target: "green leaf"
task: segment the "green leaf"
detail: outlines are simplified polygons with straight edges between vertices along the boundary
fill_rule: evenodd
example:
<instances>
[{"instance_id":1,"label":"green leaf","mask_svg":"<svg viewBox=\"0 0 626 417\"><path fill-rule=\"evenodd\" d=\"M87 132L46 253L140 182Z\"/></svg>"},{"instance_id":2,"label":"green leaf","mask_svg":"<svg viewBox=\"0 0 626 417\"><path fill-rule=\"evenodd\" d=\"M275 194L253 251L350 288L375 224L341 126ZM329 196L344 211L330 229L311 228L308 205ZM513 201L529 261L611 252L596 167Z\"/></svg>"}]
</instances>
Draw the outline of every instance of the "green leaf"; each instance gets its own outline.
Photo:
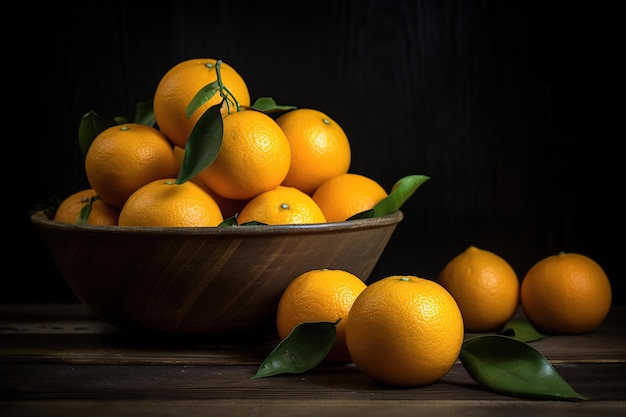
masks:
<instances>
[{"instance_id":1,"label":"green leaf","mask_svg":"<svg viewBox=\"0 0 626 417\"><path fill-rule=\"evenodd\" d=\"M96 196L91 197L89 201L86 205L82 207L80 212L79 214L79 218L77 222L77 224L87 224L88 222L89 217L92 211L93 205L96 200L100 199L100 197L96 195Z\"/></svg>"},{"instance_id":2,"label":"green leaf","mask_svg":"<svg viewBox=\"0 0 626 417\"><path fill-rule=\"evenodd\" d=\"M29 216L33 214L38 211L44 211L48 212L52 211L56 211L63 199L58 196L51 196L48 202L44 202L36 203L32 206L33 207L27 211Z\"/></svg>"},{"instance_id":3,"label":"green leaf","mask_svg":"<svg viewBox=\"0 0 626 417\"><path fill-rule=\"evenodd\" d=\"M217 80L206 85L197 92L187 107L186 112L186 117L188 118L192 116L200 107L211 99L219 89L219 81Z\"/></svg>"},{"instance_id":4,"label":"green leaf","mask_svg":"<svg viewBox=\"0 0 626 417\"><path fill-rule=\"evenodd\" d=\"M82 117L79 125L78 134L78 139L79 145L83 158L84 158L92 142L98 134L107 128L114 125L102 117L92 110L91 110Z\"/></svg>"},{"instance_id":5,"label":"green leaf","mask_svg":"<svg viewBox=\"0 0 626 417\"><path fill-rule=\"evenodd\" d=\"M379 217L393 213L401 208L401 207L423 183L430 179L430 177L422 175L409 175L398 180L393 186L391 191L387 197L379 202L373 209L353 215L348 220L368 218Z\"/></svg>"},{"instance_id":6,"label":"green leaf","mask_svg":"<svg viewBox=\"0 0 626 417\"><path fill-rule=\"evenodd\" d=\"M460 359L465 368L472 378L484 387L494 392L505 395L538 399L579 401L588 399L574 391L569 385L545 358L542 354L526 343L501 335L485 335L466 340L463 344L460 354Z\"/></svg>"},{"instance_id":7,"label":"green leaf","mask_svg":"<svg viewBox=\"0 0 626 417\"><path fill-rule=\"evenodd\" d=\"M256 221L251 221L243 223L239 225L238 220L238 213L234 213L236 214L224 220L216 227L237 226L241 226L260 225L266 225L268 224L264 223Z\"/></svg>"},{"instance_id":8,"label":"green leaf","mask_svg":"<svg viewBox=\"0 0 626 417\"><path fill-rule=\"evenodd\" d=\"M545 336L537 331L527 320L517 319L511 319L505 324L500 332L501 335L507 336L523 342L529 342L541 339L545 337Z\"/></svg>"},{"instance_id":9,"label":"green leaf","mask_svg":"<svg viewBox=\"0 0 626 417\"><path fill-rule=\"evenodd\" d=\"M275 100L269 97L259 97L254 103L251 107L252 109L266 113L285 111L292 110L297 108L296 106L286 105L280 105L276 104Z\"/></svg>"},{"instance_id":10,"label":"green leaf","mask_svg":"<svg viewBox=\"0 0 626 417\"><path fill-rule=\"evenodd\" d=\"M220 110L222 105L222 102L210 107L200 118L194 126L186 144L183 159L176 182L177 184L181 184L192 178L212 163L216 158L221 148L223 136L223 121Z\"/></svg>"},{"instance_id":11,"label":"green leaf","mask_svg":"<svg viewBox=\"0 0 626 417\"><path fill-rule=\"evenodd\" d=\"M236 214L228 218L223 220L217 227L234 226L238 226L238 223L237 219L238 215L236 212Z\"/></svg>"},{"instance_id":12,"label":"green leaf","mask_svg":"<svg viewBox=\"0 0 626 417\"><path fill-rule=\"evenodd\" d=\"M137 123L149 126L154 126L156 122L153 109L153 103L152 99L147 101L137 103L136 107L136 111L135 118L134 122Z\"/></svg>"},{"instance_id":13,"label":"green leaf","mask_svg":"<svg viewBox=\"0 0 626 417\"><path fill-rule=\"evenodd\" d=\"M250 379L255 379L287 373L301 373L314 368L322 362L332 347L336 339L336 327L341 319L334 323L328 322L313 322L303 323L295 327L291 333L277 345L277 346L261 364L256 373Z\"/></svg>"},{"instance_id":14,"label":"green leaf","mask_svg":"<svg viewBox=\"0 0 626 417\"><path fill-rule=\"evenodd\" d=\"M79 214L79 218L77 222L77 224L87 224L88 218L91 213L93 205L91 200L90 203L82 207Z\"/></svg>"}]
</instances>

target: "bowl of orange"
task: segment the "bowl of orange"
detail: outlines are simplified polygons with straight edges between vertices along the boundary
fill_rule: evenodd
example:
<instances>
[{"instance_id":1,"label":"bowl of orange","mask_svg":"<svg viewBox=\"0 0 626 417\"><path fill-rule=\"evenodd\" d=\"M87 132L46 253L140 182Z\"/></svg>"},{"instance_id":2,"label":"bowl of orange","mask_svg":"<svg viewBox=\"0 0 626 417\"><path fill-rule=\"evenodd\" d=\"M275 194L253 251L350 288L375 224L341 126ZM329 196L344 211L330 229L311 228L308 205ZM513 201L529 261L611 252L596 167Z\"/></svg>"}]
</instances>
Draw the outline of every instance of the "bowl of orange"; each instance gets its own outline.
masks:
<instances>
[{"instance_id":1,"label":"bowl of orange","mask_svg":"<svg viewBox=\"0 0 626 417\"><path fill-rule=\"evenodd\" d=\"M47 211L37 211L31 217L59 270L78 299L102 319L122 329L163 334L206 336L218 343L240 339L244 343L275 336L277 303L288 284L302 273L315 269L346 270L366 282L403 215L399 207L429 177L413 174L400 179L389 193L373 179L349 172L352 151L347 135L333 119L318 110L279 105L266 96L251 103L245 82L233 68L215 59L191 59L174 66L161 78L150 107L142 103L133 122L109 120L91 111L82 116L77 137L84 159L84 173L91 189L78 191Z\"/></svg>"},{"instance_id":2,"label":"bowl of orange","mask_svg":"<svg viewBox=\"0 0 626 417\"><path fill-rule=\"evenodd\" d=\"M55 221L52 212L41 210L31 214L31 221L38 230L58 269L77 298L101 319L123 330L162 334L202 336L212 343L255 343L276 339L276 312L279 299L286 286L297 276L309 270L325 268L347 270L366 282L404 214L400 210L378 217L312 224L257 225L213 227L167 227L97 226L85 224L71 224Z\"/></svg>"}]
</instances>

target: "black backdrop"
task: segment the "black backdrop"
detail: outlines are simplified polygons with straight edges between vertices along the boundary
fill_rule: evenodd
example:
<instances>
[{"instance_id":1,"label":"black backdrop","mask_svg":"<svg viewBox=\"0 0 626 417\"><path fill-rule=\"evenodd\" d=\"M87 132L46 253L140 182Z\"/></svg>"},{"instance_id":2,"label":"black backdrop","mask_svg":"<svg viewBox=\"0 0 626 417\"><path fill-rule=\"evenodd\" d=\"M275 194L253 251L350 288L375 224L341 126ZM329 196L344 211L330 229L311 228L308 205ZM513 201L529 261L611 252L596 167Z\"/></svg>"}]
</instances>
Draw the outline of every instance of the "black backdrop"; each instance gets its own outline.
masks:
<instances>
[{"instance_id":1,"label":"black backdrop","mask_svg":"<svg viewBox=\"0 0 626 417\"><path fill-rule=\"evenodd\" d=\"M568 2L355 0L247 2L224 1L104 2L63 2L17 15L23 30L8 41L18 46L21 65L7 87L20 86L20 108L10 114L22 117L20 133L4 139L15 146L4 155L7 162L27 153L12 181L17 185L27 171L29 198L20 205L20 236L10 245L9 260L20 259L16 278L4 277L0 302L36 302L77 301L56 270L26 213L37 204L87 187L76 138L80 117L90 109L110 118L121 114L132 119L136 102L150 100L161 76L176 63L194 57L217 57L235 67L247 82L253 99L268 95L280 103L322 110L343 126L354 148L351 171L371 176L389 189L397 179L412 173L431 176L404 207L405 216L372 275L372 281L391 274L412 274L434 279L447 261L471 244L495 252L510 262L520 279L537 260L562 251L583 253L600 262L613 282L615 304L625 304L621 263L623 219L617 196L623 193L622 155L617 149L617 100L624 101L617 89L623 75L617 6Z\"/></svg>"}]
</instances>

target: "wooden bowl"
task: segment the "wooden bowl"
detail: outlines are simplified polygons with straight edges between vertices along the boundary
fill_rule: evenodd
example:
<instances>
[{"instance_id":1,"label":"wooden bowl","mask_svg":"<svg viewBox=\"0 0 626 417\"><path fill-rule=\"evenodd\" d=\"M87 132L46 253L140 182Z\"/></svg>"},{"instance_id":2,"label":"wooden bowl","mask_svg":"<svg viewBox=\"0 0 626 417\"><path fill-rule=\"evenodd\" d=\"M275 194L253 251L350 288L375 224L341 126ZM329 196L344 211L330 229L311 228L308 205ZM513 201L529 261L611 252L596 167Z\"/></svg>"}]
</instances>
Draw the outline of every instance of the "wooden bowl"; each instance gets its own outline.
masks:
<instances>
[{"instance_id":1,"label":"wooden bowl","mask_svg":"<svg viewBox=\"0 0 626 417\"><path fill-rule=\"evenodd\" d=\"M399 222L404 218L401 210L384 217L323 224L271 226L267 225L199 228L161 228L73 225L52 221L49 213L39 211L31 214L31 221L37 227L59 270L78 299L102 319L121 329L138 330L151 332L207 336L213 343L253 343L274 338L277 304L284 289L298 275L312 269L341 269L351 272L366 282Z\"/></svg>"}]
</instances>

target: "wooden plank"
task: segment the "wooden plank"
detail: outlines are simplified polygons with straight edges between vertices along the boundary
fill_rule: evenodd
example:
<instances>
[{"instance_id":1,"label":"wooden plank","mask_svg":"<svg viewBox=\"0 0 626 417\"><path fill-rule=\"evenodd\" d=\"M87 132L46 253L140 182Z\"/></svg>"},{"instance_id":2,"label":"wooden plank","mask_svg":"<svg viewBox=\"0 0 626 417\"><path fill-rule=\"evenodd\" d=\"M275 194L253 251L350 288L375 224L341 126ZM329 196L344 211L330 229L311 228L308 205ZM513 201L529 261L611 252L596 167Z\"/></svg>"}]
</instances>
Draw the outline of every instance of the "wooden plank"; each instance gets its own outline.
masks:
<instances>
[{"instance_id":1,"label":"wooden plank","mask_svg":"<svg viewBox=\"0 0 626 417\"><path fill-rule=\"evenodd\" d=\"M122 400L129 399L162 400L197 399L356 399L364 401L375 400L423 400L434 399L466 401L475 400L498 400L506 397L486 390L472 380L461 364L457 363L445 377L433 384L414 388L391 388L376 384L352 365L332 367L321 367L302 374L277 376L259 379L250 379L258 366L170 365L79 365L60 363L14 363L0 362L0 374L13 377L0 379L0 399L26 401L39 399L82 400L99 399ZM623 401L626 397L626 364L558 364L554 367L577 392L595 401Z\"/></svg>"},{"instance_id":2,"label":"wooden plank","mask_svg":"<svg viewBox=\"0 0 626 417\"><path fill-rule=\"evenodd\" d=\"M8 402L0 402L0 410L6 416L27 416L102 417L106 416L127 417L143 416L158 417L184 416L189 417L205 417L211 415L223 417L292 417L296 416L353 417L377 417L389 415L396 417L413 417L417 416L440 417L477 417L510 415L521 416L547 415L551 417L612 417L626 415L626 403L621 401L569 403L508 399L491 401L479 400L460 401L443 399L393 400L363 401L359 399L206 399L180 400L139 400L47 400Z\"/></svg>"},{"instance_id":3,"label":"wooden plank","mask_svg":"<svg viewBox=\"0 0 626 417\"><path fill-rule=\"evenodd\" d=\"M275 344L250 347L204 345L195 338L178 337L174 340L120 332L99 320L79 305L0 306L0 397L0 415L24 416L31 415L97 416L114 414L121 416L141 414L155 416L216 414L226 417L244 414L264 416L322 415L363 416L392 413L401 416L423 413L430 416L481 416L508 413L530 415L547 412L551 415L577 417L623 415L626 408L626 331L624 326L626 307L614 308L604 324L592 334L572 336L550 336L531 344L550 360L557 370L574 389L591 400L584 402L535 401L504 396L487 391L473 381L459 360L444 378L428 386L404 389L379 386L362 374L353 364L342 366L321 366L303 374L278 376L256 380L249 379Z\"/></svg>"},{"instance_id":4,"label":"wooden plank","mask_svg":"<svg viewBox=\"0 0 626 417\"><path fill-rule=\"evenodd\" d=\"M51 305L23 306L0 305L0 335L3 339L0 345L0 359L30 360L93 364L176 364L199 365L222 364L259 364L278 341L254 347L231 346L215 346L205 343L202 338L181 336L167 337L132 334L121 332L91 315L80 305ZM572 363L626 363L626 307L614 307L605 322L593 333L581 335L552 336L530 343L553 363L567 362ZM469 333L467 338L478 335Z\"/></svg>"}]
</instances>

